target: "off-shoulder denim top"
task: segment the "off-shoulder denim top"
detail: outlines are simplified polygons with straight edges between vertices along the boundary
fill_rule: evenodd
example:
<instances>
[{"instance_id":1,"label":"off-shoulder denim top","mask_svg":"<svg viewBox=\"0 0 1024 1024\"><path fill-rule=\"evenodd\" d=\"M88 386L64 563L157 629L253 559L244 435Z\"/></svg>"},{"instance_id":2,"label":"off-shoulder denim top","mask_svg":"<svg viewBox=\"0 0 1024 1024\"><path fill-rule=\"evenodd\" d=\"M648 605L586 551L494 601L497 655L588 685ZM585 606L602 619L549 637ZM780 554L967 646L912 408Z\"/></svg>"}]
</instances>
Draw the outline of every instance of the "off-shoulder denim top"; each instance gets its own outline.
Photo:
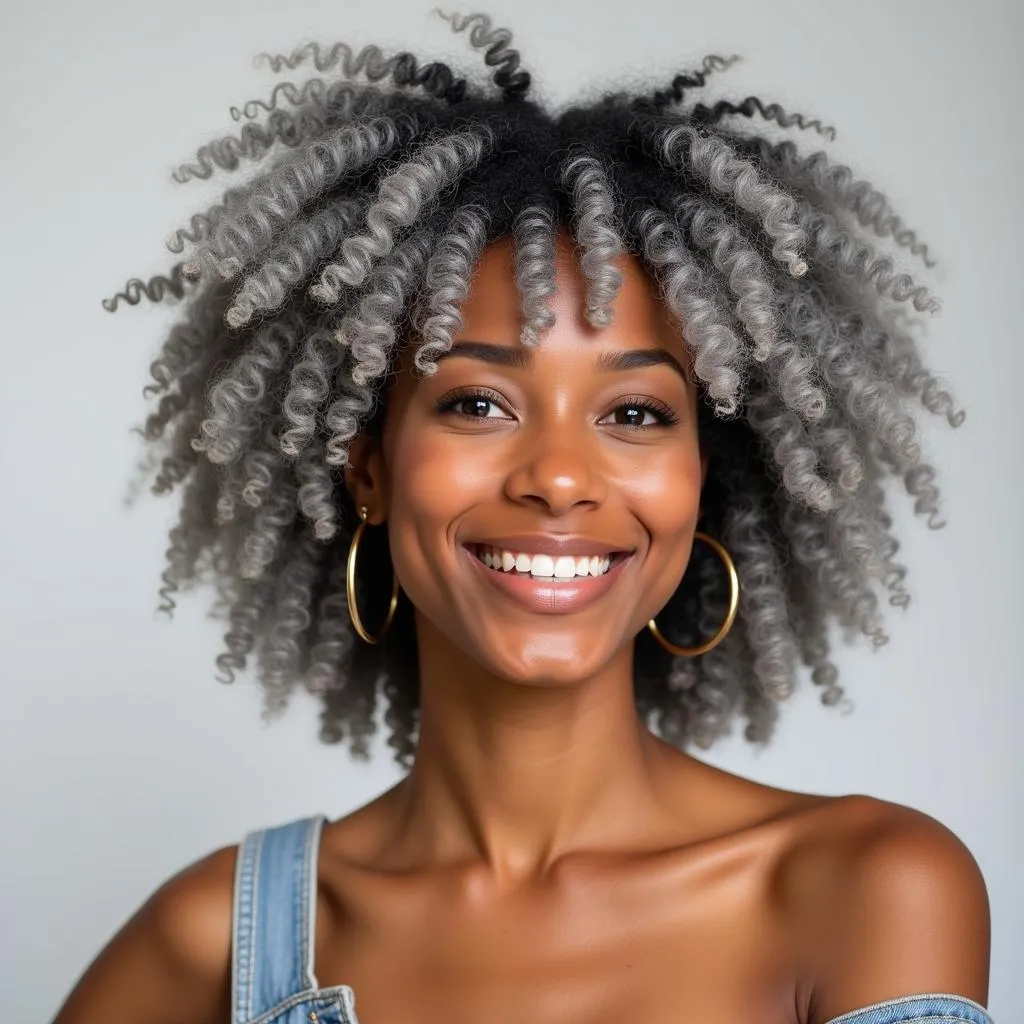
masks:
<instances>
[{"instance_id":1,"label":"off-shoulder denim top","mask_svg":"<svg viewBox=\"0 0 1024 1024\"><path fill-rule=\"evenodd\" d=\"M232 1024L358 1024L353 987L344 985L320 988L313 972L314 934L319 846L323 815L248 834L240 847L235 876L232 967ZM948 993L928 993L893 999L856 1009L831 1020L830 1024L994 1024L986 1009L972 999Z\"/></svg>"}]
</instances>

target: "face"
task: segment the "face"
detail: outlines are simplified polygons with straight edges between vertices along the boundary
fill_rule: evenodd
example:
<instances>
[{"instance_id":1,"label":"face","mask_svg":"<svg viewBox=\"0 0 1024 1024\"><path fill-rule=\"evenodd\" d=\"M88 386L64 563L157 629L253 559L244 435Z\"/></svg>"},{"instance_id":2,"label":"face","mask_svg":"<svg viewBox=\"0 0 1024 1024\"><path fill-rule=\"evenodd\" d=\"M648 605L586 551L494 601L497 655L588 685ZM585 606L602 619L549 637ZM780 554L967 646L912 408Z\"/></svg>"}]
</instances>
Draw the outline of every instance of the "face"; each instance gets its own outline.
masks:
<instances>
[{"instance_id":1,"label":"face","mask_svg":"<svg viewBox=\"0 0 1024 1024\"><path fill-rule=\"evenodd\" d=\"M518 342L522 321L508 237L486 248L462 311L464 326L433 377L413 373L410 346L392 383L381 441L360 438L353 447L347 482L357 507L365 503L375 524L387 520L392 560L402 589L415 607L419 647L442 651L449 660L469 659L493 675L523 684L554 685L583 681L622 657L631 657L634 637L670 598L685 571L693 540L704 470L698 449L696 392L679 330L638 261L630 255L619 260L624 279L609 328L593 329L583 318L585 287L567 234L557 237L557 293L548 300L557 322L531 350Z\"/></svg>"}]
</instances>

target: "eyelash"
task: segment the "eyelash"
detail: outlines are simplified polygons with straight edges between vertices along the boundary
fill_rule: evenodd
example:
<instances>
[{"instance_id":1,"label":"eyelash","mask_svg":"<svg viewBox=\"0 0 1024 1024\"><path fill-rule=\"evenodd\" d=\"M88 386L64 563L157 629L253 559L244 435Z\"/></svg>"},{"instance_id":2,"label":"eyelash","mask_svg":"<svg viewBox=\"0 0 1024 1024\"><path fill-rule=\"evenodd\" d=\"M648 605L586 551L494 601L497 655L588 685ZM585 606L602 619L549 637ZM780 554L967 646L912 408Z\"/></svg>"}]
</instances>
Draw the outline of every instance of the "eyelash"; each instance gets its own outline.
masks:
<instances>
[{"instance_id":1,"label":"eyelash","mask_svg":"<svg viewBox=\"0 0 1024 1024\"><path fill-rule=\"evenodd\" d=\"M610 412L625 408L648 412L657 418L658 423L642 425L613 424L617 427L629 430L646 430L656 426L671 426L678 423L678 417L668 406L647 397L636 397L621 400ZM481 399L494 404L508 411L503 398L495 392L482 388L464 388L453 391L441 396L436 405L436 410L439 414L452 413L465 419L483 420L489 417L478 417L457 411L454 407L470 398Z\"/></svg>"}]
</instances>

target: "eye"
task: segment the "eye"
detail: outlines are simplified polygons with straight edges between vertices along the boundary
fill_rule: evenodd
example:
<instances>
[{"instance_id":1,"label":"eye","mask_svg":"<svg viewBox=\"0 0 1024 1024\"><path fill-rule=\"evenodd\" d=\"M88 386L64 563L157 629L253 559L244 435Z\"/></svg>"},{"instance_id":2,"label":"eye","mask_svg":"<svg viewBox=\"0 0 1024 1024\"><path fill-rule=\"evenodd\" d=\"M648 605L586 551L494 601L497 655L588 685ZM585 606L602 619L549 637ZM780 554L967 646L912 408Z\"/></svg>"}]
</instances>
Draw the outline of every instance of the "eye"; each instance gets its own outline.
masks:
<instances>
[{"instance_id":1,"label":"eye","mask_svg":"<svg viewBox=\"0 0 1024 1024\"><path fill-rule=\"evenodd\" d=\"M633 429L672 425L678 422L678 418L668 406L648 398L626 399L599 422L606 423L611 419L610 425L625 427Z\"/></svg>"},{"instance_id":2,"label":"eye","mask_svg":"<svg viewBox=\"0 0 1024 1024\"><path fill-rule=\"evenodd\" d=\"M510 419L502 400L496 393L480 389L463 389L443 395L437 402L436 408L439 413L452 413L468 419Z\"/></svg>"}]
</instances>

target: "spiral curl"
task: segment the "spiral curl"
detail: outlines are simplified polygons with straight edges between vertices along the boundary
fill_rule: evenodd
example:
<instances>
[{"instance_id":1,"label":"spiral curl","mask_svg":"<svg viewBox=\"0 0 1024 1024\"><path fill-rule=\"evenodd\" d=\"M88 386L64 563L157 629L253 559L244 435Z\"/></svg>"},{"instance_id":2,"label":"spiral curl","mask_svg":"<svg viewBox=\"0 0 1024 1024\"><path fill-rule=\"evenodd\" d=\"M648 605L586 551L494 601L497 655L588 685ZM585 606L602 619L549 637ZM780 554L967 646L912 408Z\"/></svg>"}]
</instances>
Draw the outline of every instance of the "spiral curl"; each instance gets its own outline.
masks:
<instances>
[{"instance_id":1,"label":"spiral curl","mask_svg":"<svg viewBox=\"0 0 1024 1024\"><path fill-rule=\"evenodd\" d=\"M511 235L524 345L538 345L554 323L555 233L573 232L587 284L587 318L596 328L608 325L621 277L615 258L631 252L657 283L691 357L700 392L697 434L709 461L698 528L720 537L735 559L741 583L740 614L724 643L696 659L674 658L641 632L634 654L636 709L666 740L707 749L742 716L748 741L765 744L802 663L828 708L845 704L828 641L832 622L880 647L888 639L878 592L899 609L910 600L883 482L894 475L929 527L942 526L935 469L924 460L913 414L921 408L958 427L964 416L950 390L925 367L914 336L915 317L936 312L938 300L879 245L890 243L931 265L927 250L879 190L829 155L758 135L754 119L832 137L832 128L763 100L690 102L692 93L739 58L714 56L646 95L615 93L553 113L535 100L510 33L478 15L444 15L485 62L487 83L409 54L306 43L287 56L261 55L276 73L311 62L320 76L233 109L242 131L204 146L175 175L181 182L257 164L255 173L169 237L166 248L182 256L164 275L130 281L104 308L170 300L182 306L142 393L156 405L136 430L148 449L138 468L154 494L181 493L180 519L170 532L158 607L172 615L175 594L203 579L216 587L215 613L227 623L217 677L229 682L255 661L268 715L277 714L299 686L322 701L322 737L366 758L380 698L395 760L408 768L414 755L419 703L414 623L404 600L385 642L370 650L355 637L348 620L342 567L357 518L340 476L353 438L382 427L388 374L405 344L423 373L452 342L480 255L489 242ZM729 600L717 557L696 543L686 575L658 620L677 644L696 643L717 629ZM391 566L367 552L368 601L386 600Z\"/></svg>"}]
</instances>

